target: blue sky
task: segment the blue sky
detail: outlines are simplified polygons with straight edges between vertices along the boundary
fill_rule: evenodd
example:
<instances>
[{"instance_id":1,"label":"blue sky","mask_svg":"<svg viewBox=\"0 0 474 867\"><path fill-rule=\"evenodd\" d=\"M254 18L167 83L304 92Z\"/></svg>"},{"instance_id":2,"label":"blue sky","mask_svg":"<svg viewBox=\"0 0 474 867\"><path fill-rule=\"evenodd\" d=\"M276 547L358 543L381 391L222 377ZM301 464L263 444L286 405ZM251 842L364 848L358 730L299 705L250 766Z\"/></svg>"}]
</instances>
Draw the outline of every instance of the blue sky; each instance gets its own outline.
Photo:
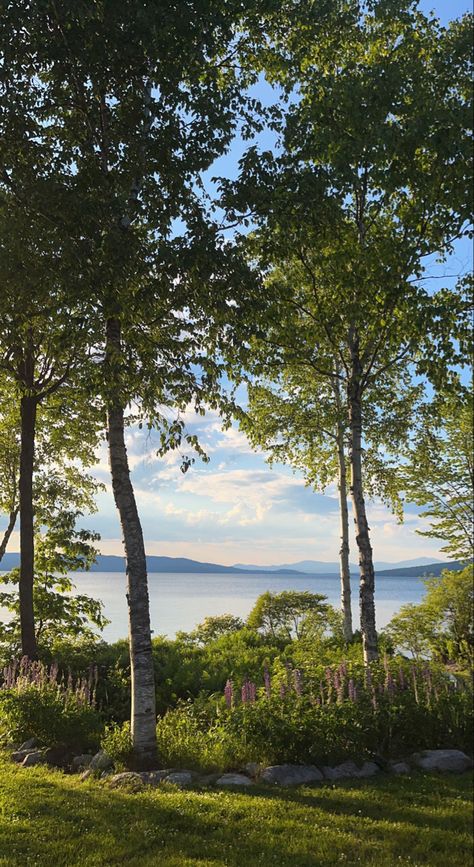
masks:
<instances>
[{"instance_id":1,"label":"blue sky","mask_svg":"<svg viewBox=\"0 0 474 867\"><path fill-rule=\"evenodd\" d=\"M203 419L190 412L186 418L188 431L198 434L211 459L207 466L198 460L185 476L180 470L181 455L171 452L163 461L156 458L159 439L157 434L134 430L128 432L128 449L148 554L183 556L227 564L242 562L264 565L308 559L337 561L339 545L339 521L335 486L330 487L324 496L305 487L303 478L284 466L268 467L262 454L253 453L244 435L235 427L223 432L218 416L211 411ZM437 543L417 536L415 530L422 525L415 507L408 507L404 525L400 526L383 505L376 502L369 505L369 517L375 559L393 562L419 556L440 557ZM105 444L100 451L96 474L108 489L98 497L98 514L84 521L85 525L101 533L101 549L103 553L122 554L121 534L111 492ZM462 0L420 3L424 11L434 9L443 22L470 10L470 5ZM236 160L247 145L237 142L230 156L219 161L214 174L234 174ZM464 271L469 261L469 245L461 244L446 271L450 273ZM18 550L18 538L16 533L9 550ZM354 539L351 559L356 560Z\"/></svg>"}]
</instances>

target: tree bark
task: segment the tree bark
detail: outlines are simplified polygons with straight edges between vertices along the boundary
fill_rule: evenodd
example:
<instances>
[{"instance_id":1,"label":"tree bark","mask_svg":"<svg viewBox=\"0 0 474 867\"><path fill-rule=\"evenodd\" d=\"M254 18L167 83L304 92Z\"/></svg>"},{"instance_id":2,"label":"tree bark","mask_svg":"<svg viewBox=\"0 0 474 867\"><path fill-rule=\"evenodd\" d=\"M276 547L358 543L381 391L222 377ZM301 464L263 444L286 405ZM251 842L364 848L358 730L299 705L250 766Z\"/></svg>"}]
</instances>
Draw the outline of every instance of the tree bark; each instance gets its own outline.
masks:
<instances>
[{"instance_id":1,"label":"tree bark","mask_svg":"<svg viewBox=\"0 0 474 867\"><path fill-rule=\"evenodd\" d=\"M2 560L7 548L10 538L15 526L18 515L19 509L18 507L10 512L9 517L9 521L0 544L0 562Z\"/></svg>"},{"instance_id":2,"label":"tree bark","mask_svg":"<svg viewBox=\"0 0 474 867\"><path fill-rule=\"evenodd\" d=\"M351 601L351 590L349 556L350 549L349 544L349 523L347 498L348 494L347 485L347 472L344 445L344 428L341 422L338 426L337 438L339 471L338 480L339 503L341 532L340 561L341 607L343 618L343 624L344 638L347 643L351 641L353 636Z\"/></svg>"},{"instance_id":3,"label":"tree bark","mask_svg":"<svg viewBox=\"0 0 474 867\"><path fill-rule=\"evenodd\" d=\"M20 621L22 654L33 660L37 657L37 647L35 633L33 598L34 572L34 521L33 498L33 475L37 401L35 396L24 395L21 399L21 440L19 486L20 540L20 568L19 591Z\"/></svg>"},{"instance_id":4,"label":"tree bark","mask_svg":"<svg viewBox=\"0 0 474 867\"><path fill-rule=\"evenodd\" d=\"M118 387L116 397L110 400L107 411L108 443L113 492L123 532L127 574L131 676L131 729L135 765L143 769L156 766L156 728L155 687L151 637L146 559L142 530L130 475L124 432L124 410ZM109 380L109 388L114 388L120 383L120 367L122 360L121 329L120 321L116 318L108 318L106 326L106 362L112 374Z\"/></svg>"},{"instance_id":5,"label":"tree bark","mask_svg":"<svg viewBox=\"0 0 474 867\"><path fill-rule=\"evenodd\" d=\"M351 498L353 507L356 538L359 554L360 580L360 618L363 646L364 661L366 665L378 657L377 634L376 630L374 593L375 587L375 576L372 551L364 497L362 462L362 412L361 389L361 366L358 351L358 342L355 337L351 343L351 358L352 366L348 389L350 433Z\"/></svg>"},{"instance_id":6,"label":"tree bark","mask_svg":"<svg viewBox=\"0 0 474 867\"><path fill-rule=\"evenodd\" d=\"M338 415L336 434L336 438L338 457L338 481L339 507L341 534L340 561L341 607L343 618L343 626L344 638L347 644L352 640L353 634L351 602L351 590L349 556L350 552L349 537L349 523L347 498L348 494L347 479L347 468L345 446L345 436L346 430L342 415L342 404L339 383L334 383L334 392Z\"/></svg>"}]
</instances>

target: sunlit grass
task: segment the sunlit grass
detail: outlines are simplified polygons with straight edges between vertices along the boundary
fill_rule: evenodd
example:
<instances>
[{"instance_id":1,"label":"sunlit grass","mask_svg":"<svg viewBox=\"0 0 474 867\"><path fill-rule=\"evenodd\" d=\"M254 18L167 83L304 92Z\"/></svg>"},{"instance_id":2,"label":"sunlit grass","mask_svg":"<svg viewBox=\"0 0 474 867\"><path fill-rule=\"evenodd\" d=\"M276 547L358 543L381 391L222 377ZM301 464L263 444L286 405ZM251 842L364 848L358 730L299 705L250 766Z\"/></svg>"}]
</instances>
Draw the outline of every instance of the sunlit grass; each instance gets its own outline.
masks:
<instances>
[{"instance_id":1,"label":"sunlit grass","mask_svg":"<svg viewBox=\"0 0 474 867\"><path fill-rule=\"evenodd\" d=\"M54 867L77 865L156 865L160 867L247 867L276 864L285 867L340 864L466 866L472 862L472 778L470 774L459 776L414 775L409 778L391 778L291 790L257 788L241 791L153 789L134 795L110 790L98 783L81 783L78 778L40 767L23 769L2 758L0 768L0 865L50 865Z\"/></svg>"}]
</instances>

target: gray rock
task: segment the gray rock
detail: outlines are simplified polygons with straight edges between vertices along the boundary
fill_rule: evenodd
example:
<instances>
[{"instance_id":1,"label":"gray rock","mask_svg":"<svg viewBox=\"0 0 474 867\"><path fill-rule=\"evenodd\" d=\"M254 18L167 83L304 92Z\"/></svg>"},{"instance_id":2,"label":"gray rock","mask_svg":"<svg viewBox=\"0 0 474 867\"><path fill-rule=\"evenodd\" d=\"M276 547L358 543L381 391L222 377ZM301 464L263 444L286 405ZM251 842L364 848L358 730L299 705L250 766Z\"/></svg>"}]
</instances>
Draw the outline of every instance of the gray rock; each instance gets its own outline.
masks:
<instances>
[{"instance_id":1,"label":"gray rock","mask_svg":"<svg viewBox=\"0 0 474 867\"><path fill-rule=\"evenodd\" d=\"M242 774L236 773L227 773L218 778L215 785L222 786L249 786L254 785L253 781L247 776Z\"/></svg>"},{"instance_id":2,"label":"gray rock","mask_svg":"<svg viewBox=\"0 0 474 867\"><path fill-rule=\"evenodd\" d=\"M73 770L78 770L83 769L89 767L93 758L92 754L82 754L73 757L71 764Z\"/></svg>"},{"instance_id":3,"label":"gray rock","mask_svg":"<svg viewBox=\"0 0 474 867\"><path fill-rule=\"evenodd\" d=\"M371 761L367 761L363 763L362 767L358 769L357 777L362 778L368 778L380 773L381 769L377 763Z\"/></svg>"},{"instance_id":4,"label":"gray rock","mask_svg":"<svg viewBox=\"0 0 474 867\"><path fill-rule=\"evenodd\" d=\"M162 782L171 783L179 787L184 787L192 783L192 773L188 771L181 771L168 774L163 780Z\"/></svg>"},{"instance_id":5,"label":"gray rock","mask_svg":"<svg viewBox=\"0 0 474 867\"><path fill-rule=\"evenodd\" d=\"M124 789L128 791L135 792L141 791L144 787L144 783L139 773L131 772L123 772L112 776L111 776L108 782L108 786L113 789Z\"/></svg>"},{"instance_id":6,"label":"gray rock","mask_svg":"<svg viewBox=\"0 0 474 867\"><path fill-rule=\"evenodd\" d=\"M260 780L265 783L276 784L284 786L291 785L296 785L320 781L324 778L322 774L314 765L297 765L285 764L283 765L271 766L264 769L260 776Z\"/></svg>"},{"instance_id":7,"label":"gray rock","mask_svg":"<svg viewBox=\"0 0 474 867\"><path fill-rule=\"evenodd\" d=\"M393 761L389 763L389 771L394 774L399 775L410 773L410 767L407 762L403 761Z\"/></svg>"},{"instance_id":8,"label":"gray rock","mask_svg":"<svg viewBox=\"0 0 474 867\"><path fill-rule=\"evenodd\" d=\"M32 751L27 754L21 763L23 767L28 767L40 764L46 764L47 762L44 751L38 750L36 751Z\"/></svg>"},{"instance_id":9,"label":"gray rock","mask_svg":"<svg viewBox=\"0 0 474 867\"><path fill-rule=\"evenodd\" d=\"M29 749L24 749L15 751L11 755L12 760L17 763L22 763L29 754L37 752L37 749L33 748Z\"/></svg>"},{"instance_id":10,"label":"gray rock","mask_svg":"<svg viewBox=\"0 0 474 867\"><path fill-rule=\"evenodd\" d=\"M324 778L332 781L340 779L357 778L358 776L359 769L354 761L347 761L334 767L325 766L323 769Z\"/></svg>"},{"instance_id":11,"label":"gray rock","mask_svg":"<svg viewBox=\"0 0 474 867\"><path fill-rule=\"evenodd\" d=\"M210 786L216 784L217 780L221 775L218 773L211 773L213 774L200 775L197 781L199 786Z\"/></svg>"},{"instance_id":12,"label":"gray rock","mask_svg":"<svg viewBox=\"0 0 474 867\"><path fill-rule=\"evenodd\" d=\"M168 776L173 773L172 769L159 769L161 770L148 771L140 772L140 776L143 781L146 785L156 786L160 783Z\"/></svg>"},{"instance_id":13,"label":"gray rock","mask_svg":"<svg viewBox=\"0 0 474 867\"><path fill-rule=\"evenodd\" d=\"M441 750L426 750L412 755L412 760L416 766L424 770L431 771L442 771L455 772L459 773L469 769L473 766L472 759L460 750L439 749Z\"/></svg>"},{"instance_id":14,"label":"gray rock","mask_svg":"<svg viewBox=\"0 0 474 867\"><path fill-rule=\"evenodd\" d=\"M24 742L19 748L18 746L18 752L29 751L40 746L41 746L40 742L37 738L33 737Z\"/></svg>"},{"instance_id":15,"label":"gray rock","mask_svg":"<svg viewBox=\"0 0 474 867\"><path fill-rule=\"evenodd\" d=\"M112 767L114 763L112 759L105 751L101 750L93 756L89 765L89 769L96 771L101 771L106 770Z\"/></svg>"},{"instance_id":16,"label":"gray rock","mask_svg":"<svg viewBox=\"0 0 474 867\"><path fill-rule=\"evenodd\" d=\"M67 746L56 745L58 746L51 747L45 750L44 755L46 763L51 766L64 769L70 767L73 756L71 751Z\"/></svg>"}]
</instances>

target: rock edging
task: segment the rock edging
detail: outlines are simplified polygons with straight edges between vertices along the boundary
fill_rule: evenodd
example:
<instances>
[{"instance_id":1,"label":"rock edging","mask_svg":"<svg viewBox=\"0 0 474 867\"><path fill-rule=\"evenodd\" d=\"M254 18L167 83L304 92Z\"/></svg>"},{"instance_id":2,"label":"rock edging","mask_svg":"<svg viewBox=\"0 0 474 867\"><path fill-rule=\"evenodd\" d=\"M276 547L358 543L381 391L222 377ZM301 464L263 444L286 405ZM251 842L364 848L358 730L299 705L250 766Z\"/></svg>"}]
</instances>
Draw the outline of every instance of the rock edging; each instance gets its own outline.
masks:
<instances>
[{"instance_id":1,"label":"rock edging","mask_svg":"<svg viewBox=\"0 0 474 867\"><path fill-rule=\"evenodd\" d=\"M36 739L29 739L11 754L12 760L26 767L42 764L58 767L81 773L81 780L101 779L111 788L122 788L132 792L140 791L146 786L172 785L182 789L192 785L226 787L249 787L257 784L287 786L370 778L382 773L397 774L408 774L415 770L434 772L461 773L473 767L473 760L462 751L454 749L424 750L413 754L408 758L387 761L360 761L348 760L334 766L299 765L290 763L265 767L256 763L248 763L243 769L232 772L203 775L190 770L179 768L162 769L140 773L132 771L115 772L113 759L103 750L95 754L82 754L73 756L66 748L41 748Z\"/></svg>"}]
</instances>

